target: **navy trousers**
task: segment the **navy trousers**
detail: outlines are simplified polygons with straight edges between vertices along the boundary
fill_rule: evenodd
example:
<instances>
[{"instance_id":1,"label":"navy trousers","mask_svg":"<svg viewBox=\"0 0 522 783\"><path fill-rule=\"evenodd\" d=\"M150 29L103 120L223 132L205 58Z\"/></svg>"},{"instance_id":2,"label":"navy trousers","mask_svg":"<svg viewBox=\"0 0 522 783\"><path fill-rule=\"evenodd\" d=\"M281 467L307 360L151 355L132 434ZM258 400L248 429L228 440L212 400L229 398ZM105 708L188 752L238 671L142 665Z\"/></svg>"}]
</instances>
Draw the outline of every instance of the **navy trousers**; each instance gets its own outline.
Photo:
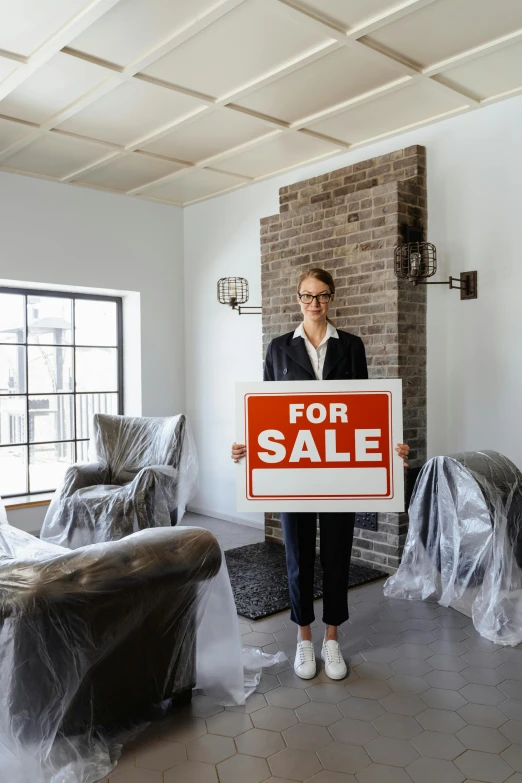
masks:
<instances>
[{"instance_id":1,"label":"navy trousers","mask_svg":"<svg viewBox=\"0 0 522 783\"><path fill-rule=\"evenodd\" d=\"M347 597L351 554L355 519L355 513L319 513L320 535L320 559L323 572L323 623L330 625L339 626L348 619L348 601ZM317 513L282 513L281 518L286 550L286 557L291 603L291 620L301 626L307 626L315 620L313 598L314 569L316 541Z\"/></svg>"}]
</instances>

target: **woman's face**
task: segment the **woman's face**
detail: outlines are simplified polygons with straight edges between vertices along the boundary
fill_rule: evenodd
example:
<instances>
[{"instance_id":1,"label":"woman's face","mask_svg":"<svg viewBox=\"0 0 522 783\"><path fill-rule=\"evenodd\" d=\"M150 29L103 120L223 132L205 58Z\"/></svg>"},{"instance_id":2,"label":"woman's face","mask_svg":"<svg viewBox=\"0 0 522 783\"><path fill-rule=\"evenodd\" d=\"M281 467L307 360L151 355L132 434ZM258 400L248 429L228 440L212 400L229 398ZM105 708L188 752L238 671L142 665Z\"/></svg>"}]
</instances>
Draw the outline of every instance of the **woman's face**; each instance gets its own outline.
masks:
<instances>
[{"instance_id":1,"label":"woman's face","mask_svg":"<svg viewBox=\"0 0 522 783\"><path fill-rule=\"evenodd\" d=\"M310 322L321 322L326 320L330 305L334 298L333 294L328 301L324 295L329 295L331 292L329 286L316 278L310 277L304 280L301 284L299 292L301 296L297 296L304 319ZM315 296L310 303L304 302L302 299L303 295ZM324 296L325 301L320 301L320 296Z\"/></svg>"}]
</instances>

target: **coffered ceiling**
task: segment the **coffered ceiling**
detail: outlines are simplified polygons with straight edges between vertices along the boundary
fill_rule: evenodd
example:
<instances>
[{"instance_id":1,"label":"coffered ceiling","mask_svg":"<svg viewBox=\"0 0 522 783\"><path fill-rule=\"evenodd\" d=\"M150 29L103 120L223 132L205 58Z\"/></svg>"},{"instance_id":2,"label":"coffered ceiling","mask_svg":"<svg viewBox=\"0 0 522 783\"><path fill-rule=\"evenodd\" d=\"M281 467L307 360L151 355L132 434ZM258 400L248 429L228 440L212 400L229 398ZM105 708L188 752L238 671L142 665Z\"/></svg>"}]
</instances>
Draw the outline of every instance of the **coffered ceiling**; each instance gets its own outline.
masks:
<instances>
[{"instance_id":1,"label":"coffered ceiling","mask_svg":"<svg viewBox=\"0 0 522 783\"><path fill-rule=\"evenodd\" d=\"M0 0L0 169L172 204L185 205L238 188L303 164L332 156L375 140L483 106L522 92L522 0L209 0L16 0Z\"/></svg>"}]
</instances>

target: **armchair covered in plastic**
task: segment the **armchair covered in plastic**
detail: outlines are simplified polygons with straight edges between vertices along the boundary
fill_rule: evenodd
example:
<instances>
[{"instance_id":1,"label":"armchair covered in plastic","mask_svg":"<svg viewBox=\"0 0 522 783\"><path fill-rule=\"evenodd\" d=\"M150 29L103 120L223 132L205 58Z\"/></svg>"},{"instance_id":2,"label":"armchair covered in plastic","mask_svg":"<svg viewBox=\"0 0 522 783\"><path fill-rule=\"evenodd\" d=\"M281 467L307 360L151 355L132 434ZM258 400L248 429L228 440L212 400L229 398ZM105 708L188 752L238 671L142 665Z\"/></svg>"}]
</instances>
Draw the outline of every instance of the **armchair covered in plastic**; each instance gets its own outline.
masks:
<instances>
[{"instance_id":1,"label":"armchair covered in plastic","mask_svg":"<svg viewBox=\"0 0 522 783\"><path fill-rule=\"evenodd\" d=\"M386 596L408 599L436 599L441 605L450 606L470 616L477 631L484 637L497 644L514 646L522 642L522 474L509 459L493 450L436 457L428 461L418 476L409 508L409 530L401 564L398 570L385 584Z\"/></svg>"},{"instance_id":2,"label":"armchair covered in plastic","mask_svg":"<svg viewBox=\"0 0 522 783\"><path fill-rule=\"evenodd\" d=\"M178 701L187 701L195 684L224 704L244 704L245 697L237 616L218 541L208 531L190 526L140 531L116 542L96 544L72 551L40 540L9 525L0 500L0 781L10 783L94 783L115 767L123 742Z\"/></svg>"},{"instance_id":3,"label":"armchair covered in plastic","mask_svg":"<svg viewBox=\"0 0 522 783\"><path fill-rule=\"evenodd\" d=\"M175 525L182 518L186 504L192 496L197 479L198 467L196 450L185 415L162 418L143 418L94 414L90 447L92 462L88 464L76 464L67 470L62 484L56 492L45 518L41 533L41 539L73 549L89 544L117 540L141 529Z\"/></svg>"}]
</instances>

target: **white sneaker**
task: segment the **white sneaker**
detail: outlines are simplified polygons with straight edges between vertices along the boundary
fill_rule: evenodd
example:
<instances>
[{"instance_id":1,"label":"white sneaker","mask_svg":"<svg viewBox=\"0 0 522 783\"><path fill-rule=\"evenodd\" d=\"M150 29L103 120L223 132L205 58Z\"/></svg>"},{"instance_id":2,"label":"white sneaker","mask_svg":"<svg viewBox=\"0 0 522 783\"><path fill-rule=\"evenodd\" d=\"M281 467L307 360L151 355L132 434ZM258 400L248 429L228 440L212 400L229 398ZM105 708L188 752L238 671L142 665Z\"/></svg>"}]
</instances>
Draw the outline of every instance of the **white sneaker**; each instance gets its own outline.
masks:
<instances>
[{"instance_id":1,"label":"white sneaker","mask_svg":"<svg viewBox=\"0 0 522 783\"><path fill-rule=\"evenodd\" d=\"M303 679L313 679L316 674L316 659L313 644L311 641L302 641L297 644L296 656L294 663L294 670L296 675Z\"/></svg>"},{"instance_id":2,"label":"white sneaker","mask_svg":"<svg viewBox=\"0 0 522 783\"><path fill-rule=\"evenodd\" d=\"M341 653L339 643L333 640L326 641L328 642L323 642L322 651L322 658L325 664L325 673L330 679L339 680L344 679L347 674L347 667Z\"/></svg>"}]
</instances>

